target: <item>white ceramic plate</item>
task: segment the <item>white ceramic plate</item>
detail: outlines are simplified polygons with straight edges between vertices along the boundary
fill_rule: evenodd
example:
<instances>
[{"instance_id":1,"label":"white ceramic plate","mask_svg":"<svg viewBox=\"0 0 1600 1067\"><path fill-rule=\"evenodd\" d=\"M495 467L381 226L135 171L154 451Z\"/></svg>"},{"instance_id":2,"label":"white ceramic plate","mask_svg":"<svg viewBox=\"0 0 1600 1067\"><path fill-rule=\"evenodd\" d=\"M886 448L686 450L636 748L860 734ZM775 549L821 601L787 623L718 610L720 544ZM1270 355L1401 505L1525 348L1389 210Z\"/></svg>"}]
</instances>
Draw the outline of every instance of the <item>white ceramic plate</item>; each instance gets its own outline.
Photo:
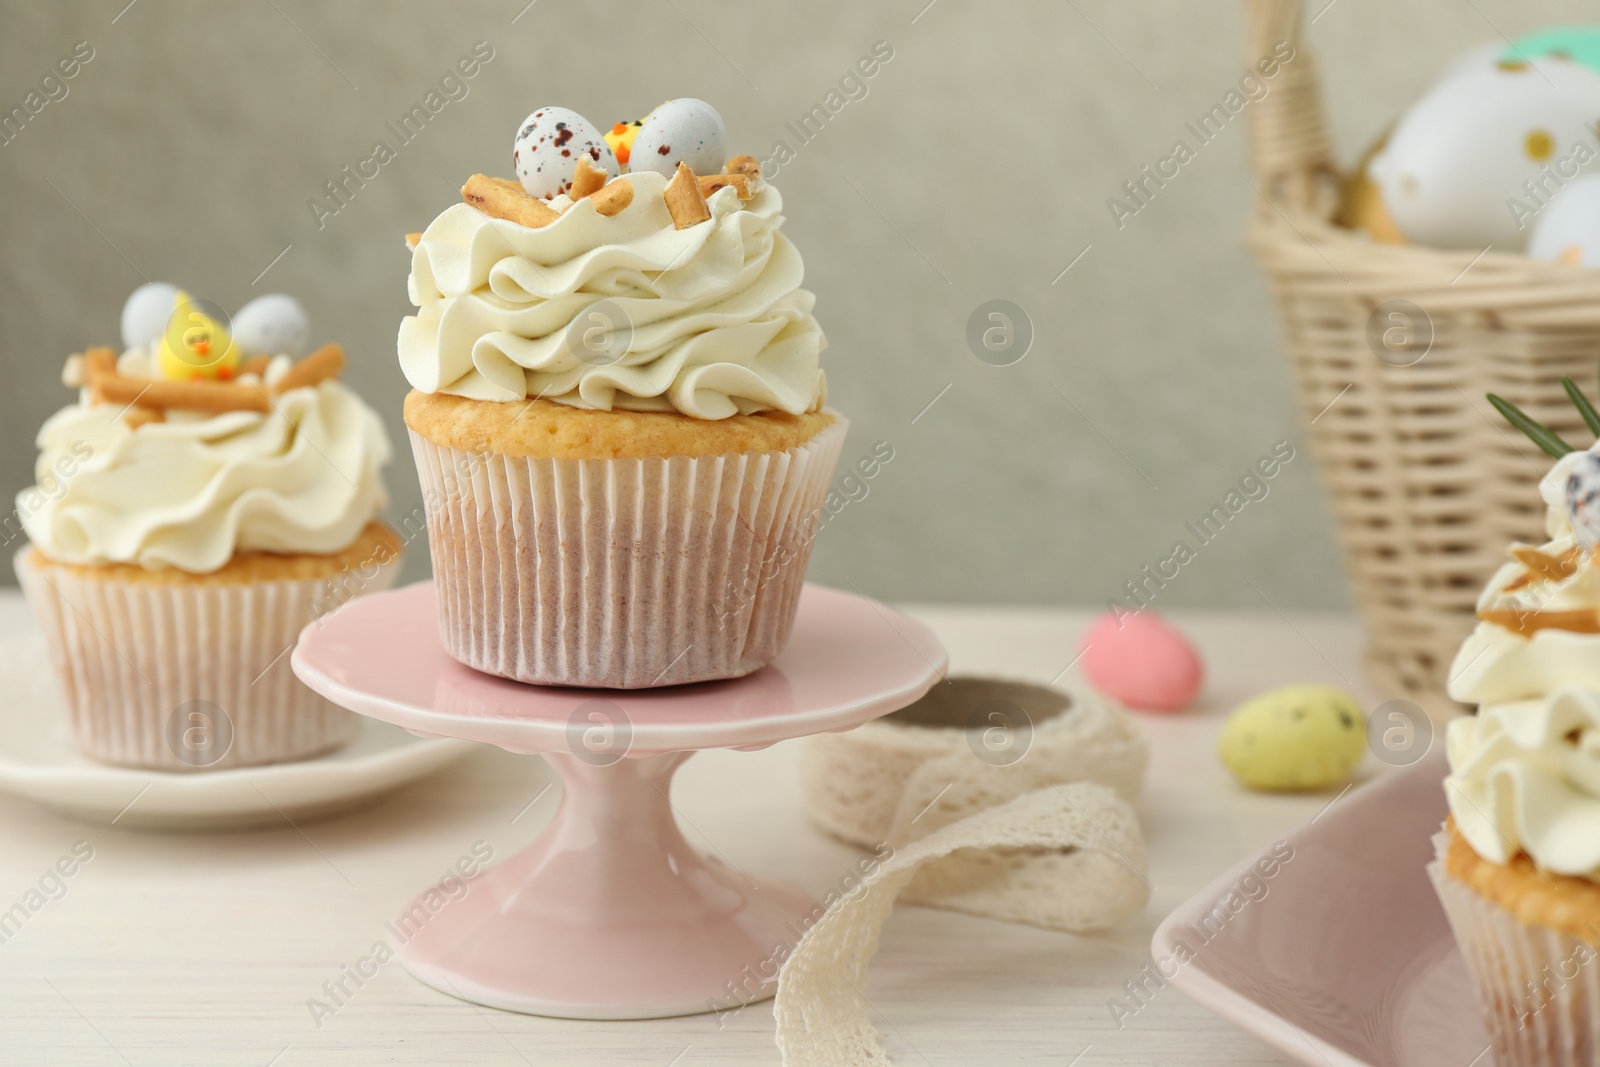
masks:
<instances>
[{"instance_id":1,"label":"white ceramic plate","mask_svg":"<svg viewBox=\"0 0 1600 1067\"><path fill-rule=\"evenodd\" d=\"M0 641L0 789L76 819L134 829L206 831L232 830L308 821L348 811L457 760L478 746L466 741L420 739L390 725L364 718L357 738L338 751L311 761L185 775L101 765L80 754L74 746L50 672L40 667L48 661L42 637L33 635Z\"/></svg>"}]
</instances>

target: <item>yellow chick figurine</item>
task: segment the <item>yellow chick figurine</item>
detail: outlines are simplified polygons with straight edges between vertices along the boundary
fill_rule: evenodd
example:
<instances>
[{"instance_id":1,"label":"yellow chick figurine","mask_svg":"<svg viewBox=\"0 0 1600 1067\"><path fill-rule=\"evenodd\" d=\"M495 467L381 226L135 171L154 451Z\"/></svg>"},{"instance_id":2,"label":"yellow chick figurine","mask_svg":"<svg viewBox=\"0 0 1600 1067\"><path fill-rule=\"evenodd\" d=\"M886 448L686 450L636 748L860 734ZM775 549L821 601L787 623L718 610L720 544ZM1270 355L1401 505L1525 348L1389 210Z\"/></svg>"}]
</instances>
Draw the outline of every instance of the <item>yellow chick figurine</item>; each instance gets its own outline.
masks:
<instances>
[{"instance_id":1,"label":"yellow chick figurine","mask_svg":"<svg viewBox=\"0 0 1600 1067\"><path fill-rule=\"evenodd\" d=\"M161 377L176 381L203 379L229 380L236 375L241 359L240 353L228 330L182 290L176 293L173 313L162 336L158 350L158 366Z\"/></svg>"},{"instance_id":2,"label":"yellow chick figurine","mask_svg":"<svg viewBox=\"0 0 1600 1067\"><path fill-rule=\"evenodd\" d=\"M611 149L619 164L625 169L629 161L632 146L642 126L642 120L635 120L631 122L616 122L611 130L602 136Z\"/></svg>"}]
</instances>

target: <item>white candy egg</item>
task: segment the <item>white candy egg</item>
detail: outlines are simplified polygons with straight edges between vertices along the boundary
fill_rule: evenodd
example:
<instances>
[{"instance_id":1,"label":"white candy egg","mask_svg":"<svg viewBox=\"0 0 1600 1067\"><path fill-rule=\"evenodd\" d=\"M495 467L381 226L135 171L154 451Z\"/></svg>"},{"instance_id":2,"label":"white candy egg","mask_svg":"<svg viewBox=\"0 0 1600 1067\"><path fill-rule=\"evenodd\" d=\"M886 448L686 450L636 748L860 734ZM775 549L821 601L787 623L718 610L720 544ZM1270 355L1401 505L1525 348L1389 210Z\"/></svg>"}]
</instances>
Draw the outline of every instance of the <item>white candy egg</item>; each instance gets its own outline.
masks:
<instances>
[{"instance_id":1,"label":"white candy egg","mask_svg":"<svg viewBox=\"0 0 1600 1067\"><path fill-rule=\"evenodd\" d=\"M681 160L697 175L722 173L725 167L727 135L723 118L709 103L693 98L680 98L664 102L645 118L632 146L629 158L629 171L652 171L671 176Z\"/></svg>"},{"instance_id":2,"label":"white candy egg","mask_svg":"<svg viewBox=\"0 0 1600 1067\"><path fill-rule=\"evenodd\" d=\"M514 164L517 175L528 195L547 200L570 189L578 160L583 157L592 168L603 169L611 176L620 174L620 168L611 149L599 131L582 116L569 109L558 107L541 107L530 114L520 128L514 142Z\"/></svg>"},{"instance_id":3,"label":"white candy egg","mask_svg":"<svg viewBox=\"0 0 1600 1067\"><path fill-rule=\"evenodd\" d=\"M150 344L162 334L173 311L178 290L176 286L165 282L149 282L137 288L126 301L121 316L121 332L124 349Z\"/></svg>"},{"instance_id":4,"label":"white candy egg","mask_svg":"<svg viewBox=\"0 0 1600 1067\"><path fill-rule=\"evenodd\" d=\"M1543 56L1536 64L1502 63L1463 70L1437 84L1405 113L1368 170L1392 219L1410 241L1440 247L1520 251L1529 235L1528 217L1562 183L1573 178L1584 161L1600 158L1600 141L1591 125L1600 114L1600 74L1573 62Z\"/></svg>"},{"instance_id":5,"label":"white candy egg","mask_svg":"<svg viewBox=\"0 0 1600 1067\"><path fill-rule=\"evenodd\" d=\"M1570 524L1578 543L1591 550L1600 544L1600 456L1593 452L1578 453L1569 467L1564 490Z\"/></svg>"},{"instance_id":6,"label":"white candy egg","mask_svg":"<svg viewBox=\"0 0 1600 1067\"><path fill-rule=\"evenodd\" d=\"M1527 251L1530 258L1600 269L1600 176L1588 175L1572 182L1564 188L1542 209L1533 223Z\"/></svg>"},{"instance_id":7,"label":"white candy egg","mask_svg":"<svg viewBox=\"0 0 1600 1067\"><path fill-rule=\"evenodd\" d=\"M297 358L305 354L310 342L310 323L306 311L296 299L284 294L269 294L251 301L239 310L231 322L233 337L243 356L270 355L287 355Z\"/></svg>"}]
</instances>

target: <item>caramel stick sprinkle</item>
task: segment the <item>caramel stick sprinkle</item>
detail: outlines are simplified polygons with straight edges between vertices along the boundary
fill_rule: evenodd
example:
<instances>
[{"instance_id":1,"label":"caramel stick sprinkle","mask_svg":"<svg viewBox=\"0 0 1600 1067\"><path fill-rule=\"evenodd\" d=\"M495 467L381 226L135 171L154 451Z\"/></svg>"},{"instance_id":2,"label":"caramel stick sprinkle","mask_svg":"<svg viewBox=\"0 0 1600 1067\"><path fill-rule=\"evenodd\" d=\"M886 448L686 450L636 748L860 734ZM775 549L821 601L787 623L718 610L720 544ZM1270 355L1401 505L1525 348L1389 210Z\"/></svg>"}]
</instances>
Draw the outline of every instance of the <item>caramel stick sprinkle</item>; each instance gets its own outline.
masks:
<instances>
[{"instance_id":1,"label":"caramel stick sprinkle","mask_svg":"<svg viewBox=\"0 0 1600 1067\"><path fill-rule=\"evenodd\" d=\"M685 164L680 162L674 175L664 190L664 198L675 228L681 230L708 220L712 217L698 181L692 170Z\"/></svg>"},{"instance_id":2,"label":"caramel stick sprinkle","mask_svg":"<svg viewBox=\"0 0 1600 1067\"><path fill-rule=\"evenodd\" d=\"M323 346L294 365L273 384L273 392L281 394L297 388L317 385L339 375L345 364L345 357L340 346L334 342Z\"/></svg>"},{"instance_id":3,"label":"caramel stick sprinkle","mask_svg":"<svg viewBox=\"0 0 1600 1067\"><path fill-rule=\"evenodd\" d=\"M133 406L122 417L123 422L131 429L136 429L147 424L165 422L165 416L164 411Z\"/></svg>"},{"instance_id":4,"label":"caramel stick sprinkle","mask_svg":"<svg viewBox=\"0 0 1600 1067\"><path fill-rule=\"evenodd\" d=\"M1480 619L1497 625L1523 636L1529 636L1540 630L1553 629L1579 633L1600 633L1600 612L1593 609L1551 610L1486 609L1477 613Z\"/></svg>"},{"instance_id":5,"label":"caramel stick sprinkle","mask_svg":"<svg viewBox=\"0 0 1600 1067\"><path fill-rule=\"evenodd\" d=\"M612 181L588 197L600 214L609 217L613 217L624 209L633 201L633 184L624 178Z\"/></svg>"},{"instance_id":6,"label":"caramel stick sprinkle","mask_svg":"<svg viewBox=\"0 0 1600 1067\"><path fill-rule=\"evenodd\" d=\"M574 201L595 193L606 184L608 173L604 170L591 167L585 159L578 158L573 179L568 191L569 197Z\"/></svg>"},{"instance_id":7,"label":"caramel stick sprinkle","mask_svg":"<svg viewBox=\"0 0 1600 1067\"><path fill-rule=\"evenodd\" d=\"M176 409L215 414L240 410L264 413L270 411L270 403L265 392L251 386L203 380L177 381L132 378L113 373L97 375L90 380L93 391L100 401L157 410Z\"/></svg>"},{"instance_id":8,"label":"caramel stick sprinkle","mask_svg":"<svg viewBox=\"0 0 1600 1067\"><path fill-rule=\"evenodd\" d=\"M740 200L749 200L753 194L753 189L749 175L730 173L728 174L705 175L697 178L703 196L708 197L721 188L730 186L734 187Z\"/></svg>"},{"instance_id":9,"label":"caramel stick sprinkle","mask_svg":"<svg viewBox=\"0 0 1600 1067\"><path fill-rule=\"evenodd\" d=\"M1577 550L1570 550L1558 556L1550 556L1535 548L1515 544L1510 550L1511 556L1525 567L1537 579L1559 582L1570 577L1575 573L1577 564Z\"/></svg>"},{"instance_id":10,"label":"caramel stick sprinkle","mask_svg":"<svg viewBox=\"0 0 1600 1067\"><path fill-rule=\"evenodd\" d=\"M92 381L97 376L116 373L117 356L114 350L108 347L99 347L88 350L83 357L83 363L86 380Z\"/></svg>"},{"instance_id":11,"label":"caramel stick sprinkle","mask_svg":"<svg viewBox=\"0 0 1600 1067\"><path fill-rule=\"evenodd\" d=\"M461 189L464 201L491 216L532 228L540 228L558 219L561 215L543 201L528 195L518 182L474 173Z\"/></svg>"}]
</instances>

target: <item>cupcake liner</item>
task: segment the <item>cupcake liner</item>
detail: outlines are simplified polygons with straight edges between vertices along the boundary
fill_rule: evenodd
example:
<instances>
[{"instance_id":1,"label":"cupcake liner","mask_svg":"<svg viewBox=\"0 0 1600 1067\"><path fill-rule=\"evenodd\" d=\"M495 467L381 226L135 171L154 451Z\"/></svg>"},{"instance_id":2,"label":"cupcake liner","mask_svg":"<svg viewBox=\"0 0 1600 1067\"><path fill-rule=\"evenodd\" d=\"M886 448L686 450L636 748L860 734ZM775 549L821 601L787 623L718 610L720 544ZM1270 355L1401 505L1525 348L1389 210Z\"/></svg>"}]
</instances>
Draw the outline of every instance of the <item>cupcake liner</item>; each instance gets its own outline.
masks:
<instances>
[{"instance_id":1,"label":"cupcake liner","mask_svg":"<svg viewBox=\"0 0 1600 1067\"><path fill-rule=\"evenodd\" d=\"M1511 913L1447 874L1443 861L1450 840L1447 831L1433 837L1438 859L1427 868L1477 989L1498 1067L1591 1067L1600 1051L1600 949L1553 929L1521 923Z\"/></svg>"},{"instance_id":2,"label":"cupcake liner","mask_svg":"<svg viewBox=\"0 0 1600 1067\"><path fill-rule=\"evenodd\" d=\"M736 677L758 669L777 655L789 637L821 507L848 428L840 418L805 444L786 451L691 457L596 460L540 459L471 452L441 446L412 431L411 439L424 493L443 644L451 656L475 669L529 683L630 689Z\"/></svg>"},{"instance_id":3,"label":"cupcake liner","mask_svg":"<svg viewBox=\"0 0 1600 1067\"><path fill-rule=\"evenodd\" d=\"M345 745L359 730L359 718L306 688L293 674L288 655L303 628L353 594L390 587L398 574L399 558L377 565L374 576L222 583L130 581L29 558L33 549L24 549L13 562L22 588L44 630L72 730L82 752L100 762L172 772L202 771L305 759Z\"/></svg>"}]
</instances>

